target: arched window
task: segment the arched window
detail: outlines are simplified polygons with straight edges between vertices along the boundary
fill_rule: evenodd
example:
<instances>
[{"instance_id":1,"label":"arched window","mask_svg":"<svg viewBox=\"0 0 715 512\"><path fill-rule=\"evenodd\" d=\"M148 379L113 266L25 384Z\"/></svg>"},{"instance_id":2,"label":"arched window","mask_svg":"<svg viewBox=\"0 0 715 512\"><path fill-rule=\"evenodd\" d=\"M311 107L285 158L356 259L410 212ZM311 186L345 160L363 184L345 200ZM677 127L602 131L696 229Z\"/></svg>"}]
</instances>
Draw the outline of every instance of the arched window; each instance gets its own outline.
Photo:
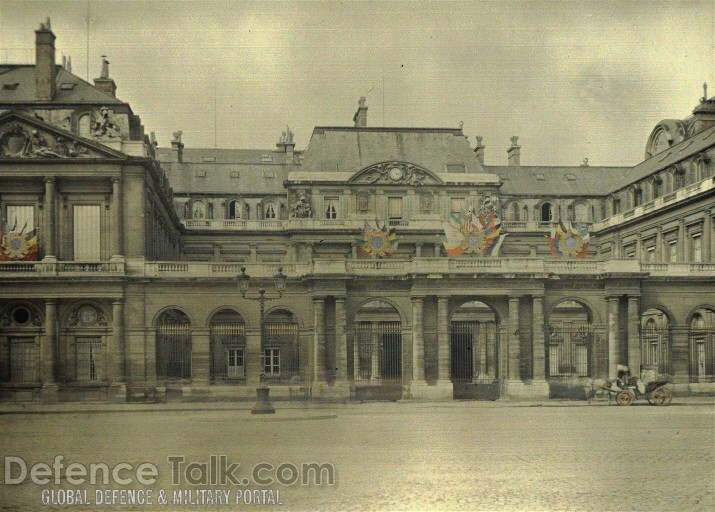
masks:
<instances>
[{"instance_id":1,"label":"arched window","mask_svg":"<svg viewBox=\"0 0 715 512\"><path fill-rule=\"evenodd\" d=\"M276 218L276 214L275 209L273 204L269 203L264 206L264 218L267 219L274 219Z\"/></svg>"},{"instance_id":2,"label":"arched window","mask_svg":"<svg viewBox=\"0 0 715 512\"><path fill-rule=\"evenodd\" d=\"M638 206L642 204L643 202L643 192L642 188L636 186L633 190L633 207Z\"/></svg>"},{"instance_id":3,"label":"arched window","mask_svg":"<svg viewBox=\"0 0 715 512\"><path fill-rule=\"evenodd\" d=\"M673 174L674 184L674 190L684 187L686 183L685 174L684 170L681 168L676 168Z\"/></svg>"},{"instance_id":4,"label":"arched window","mask_svg":"<svg viewBox=\"0 0 715 512\"><path fill-rule=\"evenodd\" d=\"M209 202L207 205L207 213L206 218L209 219L213 219L214 217L214 204Z\"/></svg>"},{"instance_id":5,"label":"arched window","mask_svg":"<svg viewBox=\"0 0 715 512\"><path fill-rule=\"evenodd\" d=\"M244 204L243 211L243 217L244 219L249 220L250 218L250 211L251 209L249 204Z\"/></svg>"},{"instance_id":6,"label":"arched window","mask_svg":"<svg viewBox=\"0 0 715 512\"><path fill-rule=\"evenodd\" d=\"M661 196L662 194L663 183L661 177L657 177L653 180L652 187L653 199L655 199Z\"/></svg>"},{"instance_id":7,"label":"arched window","mask_svg":"<svg viewBox=\"0 0 715 512\"><path fill-rule=\"evenodd\" d=\"M596 339L593 328L591 311L584 305L573 300L563 300L551 309L547 330L548 334L546 356L546 370L548 377L553 378L585 377L590 376L595 372L594 366L597 362L594 357L595 351L594 343Z\"/></svg>"},{"instance_id":8,"label":"arched window","mask_svg":"<svg viewBox=\"0 0 715 512\"><path fill-rule=\"evenodd\" d=\"M528 220L528 208L525 206L523 206L521 210L521 220L526 221Z\"/></svg>"},{"instance_id":9,"label":"arched window","mask_svg":"<svg viewBox=\"0 0 715 512\"><path fill-rule=\"evenodd\" d=\"M241 214L240 206L236 200L232 200L228 202L227 215L227 219L235 219L240 218Z\"/></svg>"},{"instance_id":10,"label":"arched window","mask_svg":"<svg viewBox=\"0 0 715 512\"><path fill-rule=\"evenodd\" d=\"M206 219L206 205L201 201L195 201L192 205L192 219Z\"/></svg>"},{"instance_id":11,"label":"arched window","mask_svg":"<svg viewBox=\"0 0 715 512\"><path fill-rule=\"evenodd\" d=\"M551 222L553 219L553 208L551 204L547 202L542 205L540 209L540 222Z\"/></svg>"},{"instance_id":12,"label":"arched window","mask_svg":"<svg viewBox=\"0 0 715 512\"><path fill-rule=\"evenodd\" d=\"M512 220L517 221L521 220L520 219L520 215L521 211L519 204L515 202L511 204L511 214Z\"/></svg>"},{"instance_id":13,"label":"arched window","mask_svg":"<svg viewBox=\"0 0 715 512\"><path fill-rule=\"evenodd\" d=\"M190 321L184 313L178 310L171 309L164 312L158 319L156 325L156 366L157 378L166 379L172 378L185 379L191 378L191 356L192 350Z\"/></svg>"}]
</instances>

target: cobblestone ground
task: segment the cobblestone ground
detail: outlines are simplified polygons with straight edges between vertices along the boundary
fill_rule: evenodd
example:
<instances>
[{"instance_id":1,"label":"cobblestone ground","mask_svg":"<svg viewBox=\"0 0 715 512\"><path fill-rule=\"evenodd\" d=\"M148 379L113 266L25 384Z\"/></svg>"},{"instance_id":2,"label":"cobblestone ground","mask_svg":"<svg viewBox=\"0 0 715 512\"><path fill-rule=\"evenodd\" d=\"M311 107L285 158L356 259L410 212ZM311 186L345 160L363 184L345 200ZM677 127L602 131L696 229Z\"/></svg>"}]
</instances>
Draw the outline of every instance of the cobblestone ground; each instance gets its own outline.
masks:
<instances>
[{"instance_id":1,"label":"cobblestone ground","mask_svg":"<svg viewBox=\"0 0 715 512\"><path fill-rule=\"evenodd\" d=\"M159 465L160 479L153 489L170 488L168 455L179 454L194 462L207 461L210 454L226 454L231 462L241 462L240 477L250 476L250 468L259 462L280 463L331 462L337 467L337 486L268 486L279 491L283 510L449 510L678 511L715 509L713 495L715 459L715 409L712 404L676 405L669 407L630 406L531 407L462 402L441 404L381 403L342 406L331 409L281 409L272 417L251 416L246 410L0 415L0 453L19 456L33 462L52 460L56 454L64 454L69 462L139 463L149 461ZM64 479L59 486L3 485L0 496L0 510L229 510L259 508L253 506L168 505L103 507L94 503L96 487L86 486L91 504L70 506L42 506L42 489L74 489Z\"/></svg>"}]
</instances>

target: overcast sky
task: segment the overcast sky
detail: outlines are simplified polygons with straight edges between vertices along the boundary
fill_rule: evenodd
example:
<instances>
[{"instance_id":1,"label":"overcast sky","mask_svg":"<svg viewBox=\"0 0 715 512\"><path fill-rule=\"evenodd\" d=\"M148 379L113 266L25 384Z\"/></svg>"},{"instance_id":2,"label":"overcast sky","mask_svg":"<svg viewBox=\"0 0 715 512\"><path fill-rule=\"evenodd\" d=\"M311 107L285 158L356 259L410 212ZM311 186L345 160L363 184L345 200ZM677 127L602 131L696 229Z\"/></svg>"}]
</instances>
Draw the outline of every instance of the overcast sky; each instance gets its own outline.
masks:
<instances>
[{"instance_id":1,"label":"overcast sky","mask_svg":"<svg viewBox=\"0 0 715 512\"><path fill-rule=\"evenodd\" d=\"M484 136L488 164L504 164L510 135L519 135L524 165L577 165L586 155L593 165L633 165L642 159L647 136L659 119L687 117L702 95L702 82L707 81L715 95L715 1L557 2L359 2L123 1L63 1L41 2L0 0L0 62L29 63L34 62L34 31L48 15L57 38L58 62L62 53L72 56L73 72L84 78L99 76L101 54L107 54L119 98L130 103L148 131L155 131L162 147L167 145L173 131L183 129L186 146L271 148L287 123L295 131L298 148L304 148L314 125L351 125L359 95L367 95L369 126L457 127L461 120L472 145L476 134Z\"/></svg>"}]
</instances>

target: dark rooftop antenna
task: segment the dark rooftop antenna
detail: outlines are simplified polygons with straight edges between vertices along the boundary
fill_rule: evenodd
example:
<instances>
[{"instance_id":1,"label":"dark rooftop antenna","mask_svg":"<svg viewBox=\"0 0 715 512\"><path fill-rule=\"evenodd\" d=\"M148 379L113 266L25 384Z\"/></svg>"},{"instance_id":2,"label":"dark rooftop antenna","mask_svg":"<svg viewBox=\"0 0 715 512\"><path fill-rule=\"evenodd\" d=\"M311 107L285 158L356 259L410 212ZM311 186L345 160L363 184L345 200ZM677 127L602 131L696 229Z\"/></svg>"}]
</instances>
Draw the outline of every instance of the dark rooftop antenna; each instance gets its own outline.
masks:
<instances>
[{"instance_id":1,"label":"dark rooftop antenna","mask_svg":"<svg viewBox=\"0 0 715 512\"><path fill-rule=\"evenodd\" d=\"M703 102L707 100L708 99L707 90L707 82L704 82L703 85L703 98L702 100Z\"/></svg>"},{"instance_id":2,"label":"dark rooftop antenna","mask_svg":"<svg viewBox=\"0 0 715 512\"><path fill-rule=\"evenodd\" d=\"M90 2L91 1L87 0L86 5L86 14L85 18L86 34L86 80L90 82L89 65L90 39L90 25L92 20L90 16L91 10Z\"/></svg>"}]
</instances>

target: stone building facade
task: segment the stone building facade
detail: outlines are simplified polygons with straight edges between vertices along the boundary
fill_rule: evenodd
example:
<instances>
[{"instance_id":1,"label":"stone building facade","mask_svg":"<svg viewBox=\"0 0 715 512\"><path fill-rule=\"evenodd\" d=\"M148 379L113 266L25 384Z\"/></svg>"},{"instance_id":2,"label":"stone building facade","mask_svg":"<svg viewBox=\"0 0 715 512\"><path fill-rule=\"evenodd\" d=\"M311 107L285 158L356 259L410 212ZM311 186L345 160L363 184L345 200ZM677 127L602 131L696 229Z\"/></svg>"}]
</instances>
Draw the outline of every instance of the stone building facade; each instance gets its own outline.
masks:
<instances>
[{"instance_id":1,"label":"stone building facade","mask_svg":"<svg viewBox=\"0 0 715 512\"><path fill-rule=\"evenodd\" d=\"M239 399L252 397L259 382L271 387L273 396L286 399L427 399L576 396L598 379L614 376L618 364L628 365L634 373L669 376L677 393L712 392L715 373L715 275L713 231L715 155L715 99L704 96L688 119L661 121L647 141L644 161L631 168L520 166L520 142L513 136L504 166L485 165L483 138L472 147L461 128L369 127L367 102L361 98L351 126L315 127L307 147L298 151L288 127L272 149L186 149L178 131L167 148L160 148L128 104L118 99L107 61L92 86L55 63L54 36L48 23L36 30L36 65L0 65L0 397L4 400L68 400Z\"/></svg>"}]
</instances>

